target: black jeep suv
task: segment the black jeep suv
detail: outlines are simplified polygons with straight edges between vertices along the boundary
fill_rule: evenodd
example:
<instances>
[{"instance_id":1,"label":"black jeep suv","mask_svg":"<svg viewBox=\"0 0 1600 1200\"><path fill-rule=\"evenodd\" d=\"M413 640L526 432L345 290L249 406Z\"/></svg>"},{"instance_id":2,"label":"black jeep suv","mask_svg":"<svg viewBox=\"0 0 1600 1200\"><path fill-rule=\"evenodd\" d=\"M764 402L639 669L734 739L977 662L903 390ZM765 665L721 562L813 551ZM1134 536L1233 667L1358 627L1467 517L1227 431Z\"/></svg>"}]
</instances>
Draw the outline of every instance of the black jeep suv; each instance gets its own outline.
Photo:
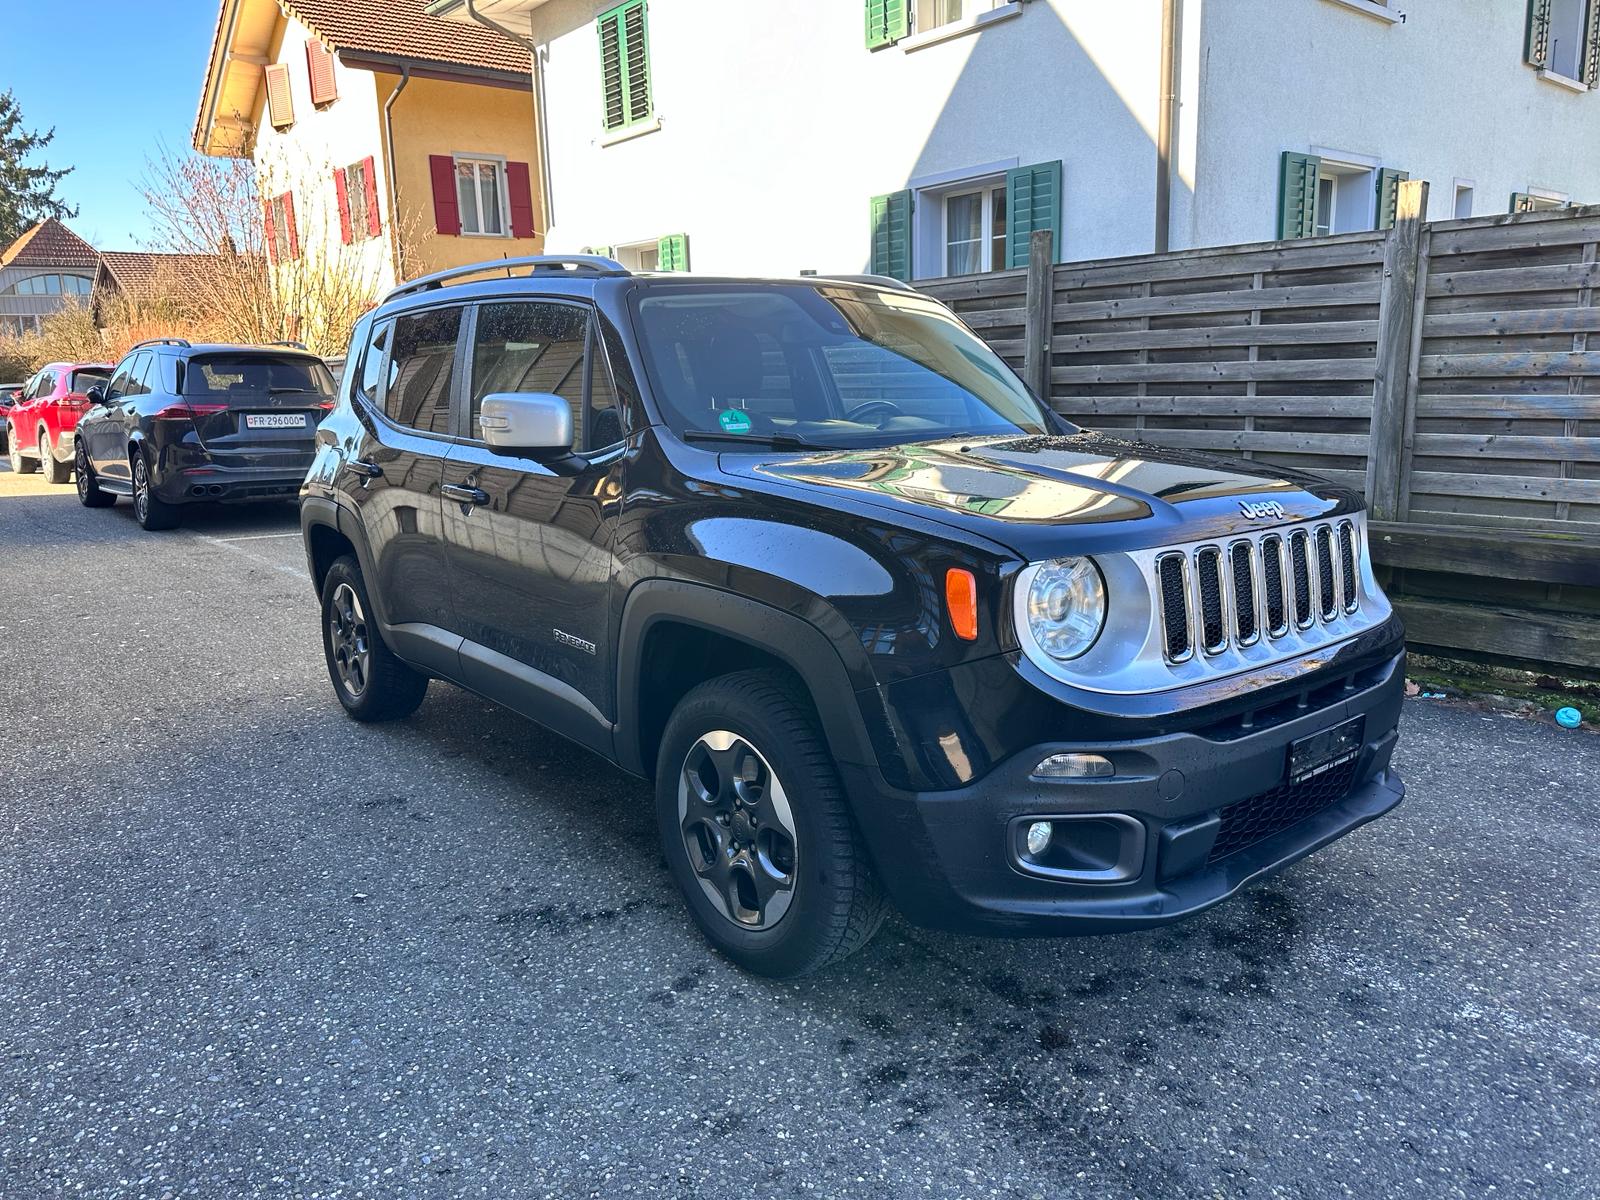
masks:
<instances>
[{"instance_id":1,"label":"black jeep suv","mask_svg":"<svg viewBox=\"0 0 1600 1200\"><path fill-rule=\"evenodd\" d=\"M325 363L296 342L266 346L194 345L184 339L167 338L138 343L119 363L108 383L93 385L87 394L93 406L81 417L76 430L75 467L78 498L87 507L110 507L119 495L131 496L137 521L148 531L176 527L184 503L294 500L313 455L313 434L319 420L332 408L336 385Z\"/></svg>"},{"instance_id":2,"label":"black jeep suv","mask_svg":"<svg viewBox=\"0 0 1600 1200\"><path fill-rule=\"evenodd\" d=\"M751 970L779 976L811 970L864 944L892 901L914 922L998 934L1135 930L1200 911L1397 805L1404 789L1390 765L1402 695L1403 631L1373 576L1358 497L1272 468L1156 449L1082 431L1054 415L942 305L886 279L754 280L632 274L610 260L584 257L499 262L407 283L358 324L336 410L320 425L301 520L334 690L357 720L397 718L415 711L431 678L447 679L513 708L637 774L653 778L665 856L696 920L714 945Z\"/></svg>"}]
</instances>

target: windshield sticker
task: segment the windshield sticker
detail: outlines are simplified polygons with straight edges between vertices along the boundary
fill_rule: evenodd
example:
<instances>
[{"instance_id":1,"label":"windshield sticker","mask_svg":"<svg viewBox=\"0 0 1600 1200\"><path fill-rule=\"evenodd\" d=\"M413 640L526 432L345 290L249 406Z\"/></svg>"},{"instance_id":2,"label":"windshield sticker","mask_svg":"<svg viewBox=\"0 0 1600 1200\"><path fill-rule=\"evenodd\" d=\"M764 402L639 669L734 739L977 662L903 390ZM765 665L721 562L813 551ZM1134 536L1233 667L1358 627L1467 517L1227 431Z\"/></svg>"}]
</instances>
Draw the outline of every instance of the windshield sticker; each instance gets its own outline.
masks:
<instances>
[{"instance_id":1,"label":"windshield sticker","mask_svg":"<svg viewBox=\"0 0 1600 1200\"><path fill-rule=\"evenodd\" d=\"M748 415L743 411L735 409L722 410L718 415L718 423L725 432L737 434L749 433L752 428L752 422Z\"/></svg>"}]
</instances>

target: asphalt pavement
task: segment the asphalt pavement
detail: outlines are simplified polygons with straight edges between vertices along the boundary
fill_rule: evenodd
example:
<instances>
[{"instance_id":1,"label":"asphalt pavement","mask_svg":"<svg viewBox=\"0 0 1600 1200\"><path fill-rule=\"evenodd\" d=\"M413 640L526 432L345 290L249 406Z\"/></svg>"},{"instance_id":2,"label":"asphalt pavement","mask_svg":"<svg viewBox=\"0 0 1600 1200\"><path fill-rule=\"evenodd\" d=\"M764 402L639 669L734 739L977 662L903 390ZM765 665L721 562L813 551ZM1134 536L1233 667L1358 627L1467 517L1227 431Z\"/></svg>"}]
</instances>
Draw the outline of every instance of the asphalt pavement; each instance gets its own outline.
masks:
<instances>
[{"instance_id":1,"label":"asphalt pavement","mask_svg":"<svg viewBox=\"0 0 1600 1200\"><path fill-rule=\"evenodd\" d=\"M327 681L292 509L201 512L174 534L142 534L127 508L83 510L71 490L0 472L0 1124L0 1200L52 1197L1471 1197L1600 1197L1600 737L1434 701L1410 702L1397 759L1411 790L1401 809L1206 915L1166 930L1102 939L1000 941L939 936L892 918L866 952L804 982L775 983L744 975L710 953L683 912L656 847L647 786L507 712L440 683L411 720L364 728L344 718Z\"/></svg>"}]
</instances>

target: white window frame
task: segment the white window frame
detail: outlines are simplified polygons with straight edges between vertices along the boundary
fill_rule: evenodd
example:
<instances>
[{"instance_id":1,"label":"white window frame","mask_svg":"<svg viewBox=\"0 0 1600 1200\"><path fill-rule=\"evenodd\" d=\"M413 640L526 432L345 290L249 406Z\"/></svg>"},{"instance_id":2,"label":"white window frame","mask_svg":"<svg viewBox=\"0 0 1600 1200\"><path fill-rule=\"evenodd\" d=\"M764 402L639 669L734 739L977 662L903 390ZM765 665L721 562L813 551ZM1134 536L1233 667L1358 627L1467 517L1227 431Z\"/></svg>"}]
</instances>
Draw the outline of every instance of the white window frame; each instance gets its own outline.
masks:
<instances>
[{"instance_id":1,"label":"white window frame","mask_svg":"<svg viewBox=\"0 0 1600 1200\"><path fill-rule=\"evenodd\" d=\"M1333 234L1367 231L1375 228L1377 215L1376 181L1381 162L1378 158L1314 145L1309 151L1321 160L1318 180L1319 198L1318 225L1327 224ZM1332 179L1336 198L1336 211L1331 220L1324 223L1320 209L1320 190L1323 179ZM1337 193L1348 186L1346 180L1360 179L1360 186L1355 189L1357 202L1353 212L1350 206L1350 197L1346 195L1344 204L1338 204Z\"/></svg>"},{"instance_id":2,"label":"white window frame","mask_svg":"<svg viewBox=\"0 0 1600 1200\"><path fill-rule=\"evenodd\" d=\"M1465 219L1472 216L1472 209L1475 202L1475 180L1459 178L1453 180L1452 201L1452 219ZM1465 192L1469 211L1463 215L1460 210L1463 194Z\"/></svg>"},{"instance_id":3,"label":"white window frame","mask_svg":"<svg viewBox=\"0 0 1600 1200\"><path fill-rule=\"evenodd\" d=\"M452 155L454 169L452 181L457 188L457 202L460 209L459 182L459 167L465 163L473 165L475 178L474 197L474 216L478 219L479 229L469 231L466 212L462 210L458 214L461 226L461 236L505 240L510 238L509 199L506 169L508 161L505 156L483 153L458 153ZM481 191L477 184L476 168L482 164L494 167L496 174L496 184L500 209L501 233L483 232L482 227L482 214Z\"/></svg>"},{"instance_id":4,"label":"white window frame","mask_svg":"<svg viewBox=\"0 0 1600 1200\"><path fill-rule=\"evenodd\" d=\"M1393 7L1391 0L1330 0L1330 2L1374 18L1388 24L1396 24L1406 20L1406 15Z\"/></svg>"},{"instance_id":5,"label":"white window frame","mask_svg":"<svg viewBox=\"0 0 1600 1200\"><path fill-rule=\"evenodd\" d=\"M1542 79L1580 91L1588 91L1587 86L1581 78L1584 65L1587 5L1584 0L1568 0L1576 9L1569 13L1564 12L1560 15L1570 19L1576 28L1558 32L1556 5L1552 5L1551 14L1549 66L1538 73ZM1577 52L1574 61L1576 70L1569 72L1555 68L1557 45L1565 41L1568 34L1573 34L1577 47Z\"/></svg>"},{"instance_id":6,"label":"white window frame","mask_svg":"<svg viewBox=\"0 0 1600 1200\"><path fill-rule=\"evenodd\" d=\"M618 243L613 246L611 256L629 270L647 272L659 270L660 238L655 239ZM654 255L654 262L648 264L645 260L644 255Z\"/></svg>"},{"instance_id":7,"label":"white window frame","mask_svg":"<svg viewBox=\"0 0 1600 1200\"><path fill-rule=\"evenodd\" d=\"M929 45L979 30L997 22L1020 15L1023 7L1023 0L961 0L962 7L961 16L936 24L924 22L924 13L929 13L943 0L909 0L912 7L912 33L898 44L904 51L911 52Z\"/></svg>"},{"instance_id":8,"label":"white window frame","mask_svg":"<svg viewBox=\"0 0 1600 1200\"><path fill-rule=\"evenodd\" d=\"M949 205L952 200L976 195L982 197L981 205L979 274L987 274L1004 267L1004 262L996 266L993 262L994 236L993 223L995 192L1005 192L1007 178L1003 175L999 177L973 181L970 187L958 186L939 194L936 201L939 207L941 260L939 264L941 276L950 277L950 250Z\"/></svg>"},{"instance_id":9,"label":"white window frame","mask_svg":"<svg viewBox=\"0 0 1600 1200\"><path fill-rule=\"evenodd\" d=\"M1569 207L1571 203L1571 197L1569 193L1563 193L1539 188L1529 187L1524 189L1524 193L1534 201L1534 211L1552 211Z\"/></svg>"}]
</instances>

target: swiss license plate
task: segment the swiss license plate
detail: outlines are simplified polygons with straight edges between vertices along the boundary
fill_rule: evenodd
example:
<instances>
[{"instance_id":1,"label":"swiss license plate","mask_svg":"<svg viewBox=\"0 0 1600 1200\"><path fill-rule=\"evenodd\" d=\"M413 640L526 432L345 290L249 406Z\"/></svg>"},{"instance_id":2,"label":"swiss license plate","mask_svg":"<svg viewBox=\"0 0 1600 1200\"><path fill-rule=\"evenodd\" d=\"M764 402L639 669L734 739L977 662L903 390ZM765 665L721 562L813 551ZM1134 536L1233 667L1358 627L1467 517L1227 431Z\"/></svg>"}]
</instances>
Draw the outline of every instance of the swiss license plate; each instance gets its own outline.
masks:
<instances>
[{"instance_id":1,"label":"swiss license plate","mask_svg":"<svg viewBox=\"0 0 1600 1200\"><path fill-rule=\"evenodd\" d=\"M305 428L305 418L303 414L247 414L245 420L247 428L256 429L283 428Z\"/></svg>"},{"instance_id":2,"label":"swiss license plate","mask_svg":"<svg viewBox=\"0 0 1600 1200\"><path fill-rule=\"evenodd\" d=\"M1363 744L1364 717L1358 717L1326 730L1295 741L1289 747L1288 775L1290 783L1298 783L1350 762L1359 754Z\"/></svg>"}]
</instances>

